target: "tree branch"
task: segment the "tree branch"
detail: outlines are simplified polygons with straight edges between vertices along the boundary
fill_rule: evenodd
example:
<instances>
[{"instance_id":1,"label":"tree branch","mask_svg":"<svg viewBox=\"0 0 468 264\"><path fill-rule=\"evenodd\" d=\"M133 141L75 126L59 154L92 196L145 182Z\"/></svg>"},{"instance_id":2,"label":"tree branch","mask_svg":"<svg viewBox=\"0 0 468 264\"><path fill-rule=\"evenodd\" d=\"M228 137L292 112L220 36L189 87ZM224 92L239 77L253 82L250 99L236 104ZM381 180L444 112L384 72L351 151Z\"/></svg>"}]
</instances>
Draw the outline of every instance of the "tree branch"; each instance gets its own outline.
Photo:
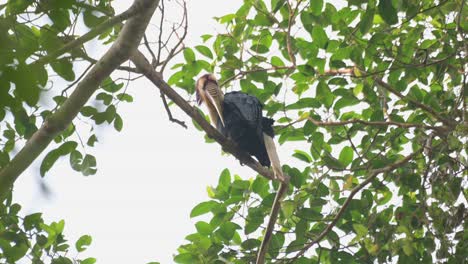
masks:
<instances>
[{"instance_id":1,"label":"tree branch","mask_svg":"<svg viewBox=\"0 0 468 264\"><path fill-rule=\"evenodd\" d=\"M163 92L161 92L160 95L164 106L168 116L169 120L170 121L176 123L180 125L186 129L188 128L184 121L179 120L173 117L172 113L169 108L169 106L167 102L167 100Z\"/></svg>"},{"instance_id":2,"label":"tree branch","mask_svg":"<svg viewBox=\"0 0 468 264\"><path fill-rule=\"evenodd\" d=\"M2 200L8 191L19 176L41 153L49 144L55 136L65 129L69 125L99 86L102 81L108 76L121 64L127 60L132 52L136 50L147 26L158 4L159 0L136 0L132 6L141 8L145 7L138 16L132 17L124 26L117 39L111 47L78 85L74 91L58 110L47 119L39 130L35 132L13 159L4 167L0 171L0 196Z\"/></svg>"},{"instance_id":3,"label":"tree branch","mask_svg":"<svg viewBox=\"0 0 468 264\"><path fill-rule=\"evenodd\" d=\"M298 252L293 258L288 261L291 263L295 260L301 256L310 248L314 245L320 242L323 238L327 236L328 234L333 228L344 213L349 205L354 196L375 178L380 174L388 172L393 170L401 166L406 163L412 159L417 155L422 152L423 148L421 148L411 154L407 156L403 159L387 166L382 168L371 170L368 177L361 183L351 190L350 194L343 204L339 211L328 226L321 232L319 236Z\"/></svg>"},{"instance_id":4,"label":"tree branch","mask_svg":"<svg viewBox=\"0 0 468 264\"><path fill-rule=\"evenodd\" d=\"M265 262L265 258L272 236L273 231L278 217L281 206L281 202L288 189L289 185L289 176L286 181L281 183L276 195L274 201L271 211L269 221L265 233L264 237L257 255L256 264L262 264Z\"/></svg>"},{"instance_id":5,"label":"tree branch","mask_svg":"<svg viewBox=\"0 0 468 264\"><path fill-rule=\"evenodd\" d=\"M328 126L332 127L337 126L341 126L349 124L353 124L358 123L366 125L375 126L395 126L405 128L411 128L413 127L418 128L422 128L430 130L441 131L445 130L445 127L429 126L430 125L411 123L406 123L391 121L367 121L359 119L352 119L344 121L332 121L328 122L320 121L316 120L311 117L308 117L307 120L308 120L317 126L324 126L324 127Z\"/></svg>"},{"instance_id":6,"label":"tree branch","mask_svg":"<svg viewBox=\"0 0 468 264\"><path fill-rule=\"evenodd\" d=\"M140 51L136 50L131 58L131 60L140 71L155 85L160 89L160 91L173 101L177 105L189 116L199 124L202 129L206 132L208 136L218 142L222 146L223 150L230 153L243 163L257 172L261 175L271 180L275 179L273 172L267 168L262 166L249 155L243 151L232 141L226 138L207 122L203 116L182 97L167 84L163 79L162 75L154 70L151 65Z\"/></svg>"},{"instance_id":7,"label":"tree branch","mask_svg":"<svg viewBox=\"0 0 468 264\"><path fill-rule=\"evenodd\" d=\"M395 89L390 85L379 78L374 78L375 81L385 89L397 96L402 100L410 102L415 105L429 113L438 120L450 127L451 127L455 126L455 122L452 120L447 119L443 117L438 113L431 108L426 105L415 100L411 99L406 96L405 96Z\"/></svg>"}]
</instances>

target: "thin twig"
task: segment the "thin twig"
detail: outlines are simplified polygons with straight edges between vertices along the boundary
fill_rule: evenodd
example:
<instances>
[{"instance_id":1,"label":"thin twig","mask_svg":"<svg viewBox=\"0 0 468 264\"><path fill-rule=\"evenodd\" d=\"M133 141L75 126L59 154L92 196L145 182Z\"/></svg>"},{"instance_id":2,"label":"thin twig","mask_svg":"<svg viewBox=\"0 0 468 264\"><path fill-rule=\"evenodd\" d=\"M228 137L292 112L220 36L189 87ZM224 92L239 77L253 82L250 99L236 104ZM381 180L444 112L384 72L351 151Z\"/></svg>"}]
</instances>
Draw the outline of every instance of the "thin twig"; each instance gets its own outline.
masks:
<instances>
[{"instance_id":1,"label":"thin twig","mask_svg":"<svg viewBox=\"0 0 468 264\"><path fill-rule=\"evenodd\" d=\"M447 119L443 117L438 113L428 106L415 100L411 99L406 96L402 94L387 83L385 82L381 79L377 77L378 78L374 78L375 81L384 88L398 97L403 100L411 103L415 105L429 113L438 120L450 127L451 127L455 126L455 122L453 120Z\"/></svg>"},{"instance_id":2,"label":"thin twig","mask_svg":"<svg viewBox=\"0 0 468 264\"><path fill-rule=\"evenodd\" d=\"M156 61L157 61L158 64L161 58L162 46L162 37L163 29L162 31L164 19L165 13L164 0L161 0L160 3L159 8L161 12L160 24L159 27L158 46L158 52Z\"/></svg>"},{"instance_id":3,"label":"thin twig","mask_svg":"<svg viewBox=\"0 0 468 264\"><path fill-rule=\"evenodd\" d=\"M444 127L440 127L421 124L411 123L406 123L391 121L367 121L359 119L352 119L344 121L327 121L327 122L315 120L314 118L310 117L306 118L315 125L318 126L325 126L323 127L330 126L328 127L340 126L359 123L361 124L373 126L396 126L404 128L421 128L433 130L438 131L445 130L445 128Z\"/></svg>"},{"instance_id":4,"label":"thin twig","mask_svg":"<svg viewBox=\"0 0 468 264\"><path fill-rule=\"evenodd\" d=\"M183 3L184 14L180 25L184 24L184 30L182 35L179 39L179 40L176 44L170 51L161 68L159 72L163 73L165 68L170 60L179 52L184 49L179 49L180 46L184 47L183 46L183 41L185 40L188 30L188 14L186 4L185 0Z\"/></svg>"},{"instance_id":5,"label":"thin twig","mask_svg":"<svg viewBox=\"0 0 468 264\"><path fill-rule=\"evenodd\" d=\"M152 62L151 64L155 66L157 65L158 61L154 53L149 44L146 34L144 34L143 38L145 47L146 47L150 54L152 58Z\"/></svg>"},{"instance_id":6,"label":"thin twig","mask_svg":"<svg viewBox=\"0 0 468 264\"><path fill-rule=\"evenodd\" d=\"M169 120L170 121L176 123L180 125L186 129L188 128L184 121L179 120L173 117L168 105L167 100L163 92L160 93L162 101L168 116Z\"/></svg>"},{"instance_id":7,"label":"thin twig","mask_svg":"<svg viewBox=\"0 0 468 264\"><path fill-rule=\"evenodd\" d=\"M222 87L233 80L241 78L251 73L260 72L265 72L281 70L290 69L295 69L295 66L274 66L270 68L259 68L248 70L241 70L236 74L224 80L220 85L220 87Z\"/></svg>"}]
</instances>

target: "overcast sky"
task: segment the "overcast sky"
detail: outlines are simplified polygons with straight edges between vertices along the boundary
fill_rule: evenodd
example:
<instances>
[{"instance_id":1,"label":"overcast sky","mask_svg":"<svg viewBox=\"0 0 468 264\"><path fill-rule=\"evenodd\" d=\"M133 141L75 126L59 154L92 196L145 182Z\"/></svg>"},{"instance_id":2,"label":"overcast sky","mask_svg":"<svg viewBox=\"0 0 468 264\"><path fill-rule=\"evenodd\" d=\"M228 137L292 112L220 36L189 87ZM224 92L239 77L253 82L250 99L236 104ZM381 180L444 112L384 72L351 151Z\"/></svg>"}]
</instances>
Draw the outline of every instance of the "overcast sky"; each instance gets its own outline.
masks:
<instances>
[{"instance_id":1,"label":"overcast sky","mask_svg":"<svg viewBox=\"0 0 468 264\"><path fill-rule=\"evenodd\" d=\"M128 91L134 98L134 102L130 104L121 103L117 109L124 121L124 130L118 134L111 126L98 131L99 142L95 148L87 148L86 151L96 156L98 164L98 171L96 175L85 177L71 169L67 158L60 159L46 176L45 181L52 193L47 199L38 189L40 158L17 180L15 187L15 200L24 205L23 214L43 212L48 222L65 219L65 234L73 246L79 235L88 234L93 237L93 243L82 257L89 256L96 257L99 263L145 263L158 260L162 263L173 263L172 257L179 245L186 243L183 237L195 231L194 223L201 219L190 219L189 214L192 208L197 204L208 199L205 188L210 185L216 185L220 173L225 167L246 179L254 177L255 173L247 167L241 167L233 156L221 155L220 146L216 144L206 144L202 133L194 128L191 121L181 111L174 111L175 116L186 121L189 126L188 130L168 121L167 116L161 104L158 90L149 82L142 78L130 85ZM189 30L186 42L187 47L201 43L199 36L223 31L212 18L234 12L242 4L241 0L232 1L204 0L189 2ZM283 146L278 150L284 161L291 150ZM116 1L119 11L125 10L130 1Z\"/></svg>"}]
</instances>

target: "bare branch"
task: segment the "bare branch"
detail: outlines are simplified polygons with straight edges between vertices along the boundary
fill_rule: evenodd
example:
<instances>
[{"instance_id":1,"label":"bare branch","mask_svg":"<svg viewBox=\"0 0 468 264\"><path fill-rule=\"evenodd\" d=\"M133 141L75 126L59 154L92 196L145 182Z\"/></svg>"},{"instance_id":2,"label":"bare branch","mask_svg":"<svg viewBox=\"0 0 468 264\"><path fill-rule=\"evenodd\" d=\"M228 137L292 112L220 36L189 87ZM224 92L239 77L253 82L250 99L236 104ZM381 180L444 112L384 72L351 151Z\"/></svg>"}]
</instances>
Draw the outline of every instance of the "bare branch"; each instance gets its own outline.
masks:
<instances>
[{"instance_id":1,"label":"bare branch","mask_svg":"<svg viewBox=\"0 0 468 264\"><path fill-rule=\"evenodd\" d=\"M164 93L161 92L160 95L166 111L168 115L169 121L176 123L180 125L186 129L188 128L184 121L179 120L175 118L173 118L172 114L169 108L166 97L165 97Z\"/></svg>"},{"instance_id":2,"label":"bare branch","mask_svg":"<svg viewBox=\"0 0 468 264\"><path fill-rule=\"evenodd\" d=\"M180 25L184 24L184 29L183 33L181 37L179 37L179 40L174 47L170 50L168 55L161 67L160 72L163 73L165 68L170 60L178 53L183 49L183 41L184 41L188 31L188 18L186 2L184 0L183 5L184 12L183 17L183 18ZM182 49L178 48L182 46Z\"/></svg>"},{"instance_id":3,"label":"bare branch","mask_svg":"<svg viewBox=\"0 0 468 264\"><path fill-rule=\"evenodd\" d=\"M151 54L152 58L152 65L156 66L158 64L158 60L155 55L153 51L150 46L146 36L146 33L143 37L144 43L145 46L150 54Z\"/></svg>"},{"instance_id":4,"label":"bare branch","mask_svg":"<svg viewBox=\"0 0 468 264\"><path fill-rule=\"evenodd\" d=\"M409 161L422 152L423 148L422 148L407 156L403 159L387 166L382 168L371 170L368 177L361 183L351 190L350 194L341 207L332 221L320 234L320 235L311 242L296 254L293 258L289 260L289 263L293 263L297 258L301 256L310 248L314 245L320 242L323 238L327 236L328 234L333 228L346 210L354 196L375 178L380 174L383 173L389 172L401 166Z\"/></svg>"},{"instance_id":5,"label":"bare branch","mask_svg":"<svg viewBox=\"0 0 468 264\"><path fill-rule=\"evenodd\" d=\"M136 50L153 13L159 1L157 0L136 0L132 6L141 11L139 15L131 18L124 26L117 39L112 46L76 87L72 94L65 101L58 110L47 119L39 130L34 133L24 146L9 163L0 170L0 197L3 199L8 191L19 176L46 148L57 134L64 130L69 125L89 99L98 88L101 82L107 77L122 63L127 60L134 50Z\"/></svg>"}]
</instances>

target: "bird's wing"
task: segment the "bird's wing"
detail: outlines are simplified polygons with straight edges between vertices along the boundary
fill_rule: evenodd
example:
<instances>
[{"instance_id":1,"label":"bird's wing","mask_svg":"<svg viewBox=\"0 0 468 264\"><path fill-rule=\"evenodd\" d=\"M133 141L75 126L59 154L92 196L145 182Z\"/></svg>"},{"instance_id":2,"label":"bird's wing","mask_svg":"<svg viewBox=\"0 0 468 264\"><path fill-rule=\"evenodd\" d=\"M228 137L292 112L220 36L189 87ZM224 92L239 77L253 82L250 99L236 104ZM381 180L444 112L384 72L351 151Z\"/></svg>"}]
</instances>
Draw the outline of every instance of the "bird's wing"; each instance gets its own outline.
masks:
<instances>
[{"instance_id":1,"label":"bird's wing","mask_svg":"<svg viewBox=\"0 0 468 264\"><path fill-rule=\"evenodd\" d=\"M262 105L259 100L255 97L244 93L238 92L232 92L226 94L224 99L224 103L228 105L231 109L235 110L245 122L248 125L253 128L258 128L260 136L262 132Z\"/></svg>"}]
</instances>

